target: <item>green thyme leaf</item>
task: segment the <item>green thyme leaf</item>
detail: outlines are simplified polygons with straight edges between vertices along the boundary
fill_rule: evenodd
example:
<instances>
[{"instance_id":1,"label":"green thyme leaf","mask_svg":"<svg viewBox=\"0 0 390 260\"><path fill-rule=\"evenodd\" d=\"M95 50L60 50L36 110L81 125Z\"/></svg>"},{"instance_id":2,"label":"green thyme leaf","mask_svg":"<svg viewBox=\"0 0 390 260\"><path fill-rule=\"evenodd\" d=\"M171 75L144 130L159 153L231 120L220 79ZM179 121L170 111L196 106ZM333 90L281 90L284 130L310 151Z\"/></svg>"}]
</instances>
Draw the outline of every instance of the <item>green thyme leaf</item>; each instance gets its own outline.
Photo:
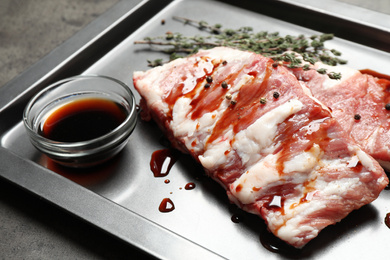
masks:
<instances>
[{"instance_id":1,"label":"green thyme leaf","mask_svg":"<svg viewBox=\"0 0 390 260\"><path fill-rule=\"evenodd\" d=\"M191 54L195 53L200 49L207 49L222 46L235 48L254 52L270 58L289 68L301 68L305 70L313 69L309 65L319 61L332 66L340 64L346 64L347 61L339 58L342 53L334 49L329 50L325 48L325 42L334 38L333 34L314 35L307 37L303 35L294 36L292 35L280 36L278 32L267 32L269 31L254 32L253 28L249 26L241 27L237 29L222 29L222 25L218 23L212 26L206 21L198 21L186 18L174 16L174 19L182 22L186 25L191 25L195 26L204 33L208 33L208 35L185 36L179 33L166 32L164 36L152 37L145 37L143 41L136 41L135 44L147 44L151 45L162 46L161 51L170 55L170 61ZM328 73L323 68L316 71L321 74L326 74L332 79L337 79L341 78L341 74L332 72ZM161 66L164 62L158 59L153 61L148 61L148 66Z\"/></svg>"}]
</instances>

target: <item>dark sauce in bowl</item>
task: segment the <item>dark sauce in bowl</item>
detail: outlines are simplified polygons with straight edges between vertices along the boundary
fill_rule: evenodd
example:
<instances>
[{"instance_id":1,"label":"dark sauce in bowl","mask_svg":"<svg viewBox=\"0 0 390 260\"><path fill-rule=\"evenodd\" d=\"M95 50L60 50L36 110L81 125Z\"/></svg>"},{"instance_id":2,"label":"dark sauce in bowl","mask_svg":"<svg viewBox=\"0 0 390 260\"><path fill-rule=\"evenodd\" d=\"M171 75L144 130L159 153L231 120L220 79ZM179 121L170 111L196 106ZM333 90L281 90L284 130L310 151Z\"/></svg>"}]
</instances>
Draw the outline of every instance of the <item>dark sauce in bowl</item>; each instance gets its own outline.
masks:
<instances>
[{"instance_id":1,"label":"dark sauce in bowl","mask_svg":"<svg viewBox=\"0 0 390 260\"><path fill-rule=\"evenodd\" d=\"M72 101L54 110L40 126L38 132L42 136L53 141L66 142L76 142L90 140L104 135L112 131L122 123L126 119L127 114L124 108L119 104L110 100L101 98L85 98Z\"/></svg>"}]
</instances>

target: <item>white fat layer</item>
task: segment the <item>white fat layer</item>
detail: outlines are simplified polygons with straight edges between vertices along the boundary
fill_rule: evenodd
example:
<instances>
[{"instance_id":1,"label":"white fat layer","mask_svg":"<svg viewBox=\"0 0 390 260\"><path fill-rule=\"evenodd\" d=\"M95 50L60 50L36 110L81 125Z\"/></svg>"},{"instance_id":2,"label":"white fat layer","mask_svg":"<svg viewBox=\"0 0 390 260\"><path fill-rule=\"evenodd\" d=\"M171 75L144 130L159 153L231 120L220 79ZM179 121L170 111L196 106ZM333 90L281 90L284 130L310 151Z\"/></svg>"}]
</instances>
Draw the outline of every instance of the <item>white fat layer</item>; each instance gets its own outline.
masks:
<instances>
[{"instance_id":1,"label":"white fat layer","mask_svg":"<svg viewBox=\"0 0 390 260\"><path fill-rule=\"evenodd\" d=\"M293 99L279 106L268 112L258 119L250 126L236 134L235 141L232 146L232 147L238 154L242 160L243 165L251 165L260 159L260 152L271 153L275 147L273 145L273 140L277 133L277 126L284 121L290 116L298 112L303 108L303 104L298 99Z\"/></svg>"},{"instance_id":2,"label":"white fat layer","mask_svg":"<svg viewBox=\"0 0 390 260\"><path fill-rule=\"evenodd\" d=\"M334 181L330 182L326 181L317 180L316 185L316 189L321 191L322 196L325 196L338 197L342 198L346 192L353 190L360 185L361 185L361 182L359 177L354 177L356 178L348 178L338 179Z\"/></svg>"},{"instance_id":3,"label":"white fat layer","mask_svg":"<svg viewBox=\"0 0 390 260\"><path fill-rule=\"evenodd\" d=\"M216 122L222 114L220 111L226 109L223 104L219 109L209 113L205 113L202 117L196 120L191 120L191 108L190 104L192 100L188 98L183 97L178 99L174 106L172 110L172 119L170 123L170 127L172 130L175 137L180 138L183 140L187 148L192 150L196 152L203 149L204 143L206 138L202 138L198 139L198 135L200 134L204 136L210 135L214 127ZM195 141L195 145L193 145L193 141Z\"/></svg>"},{"instance_id":4,"label":"white fat layer","mask_svg":"<svg viewBox=\"0 0 390 260\"><path fill-rule=\"evenodd\" d=\"M199 156L198 157L203 167L207 169L211 170L214 168L226 163L227 161L228 156L225 155L225 151L230 150L231 147L230 142L233 136L233 132L230 130L222 136L214 141L210 146L209 144L204 154Z\"/></svg>"},{"instance_id":5,"label":"white fat layer","mask_svg":"<svg viewBox=\"0 0 390 260\"><path fill-rule=\"evenodd\" d=\"M232 184L230 188L231 192L235 195L241 203L246 204L255 202L258 196L262 191L262 187L264 187L271 183L277 182L280 178L278 171L275 167L277 158L277 155L269 154L262 160L250 167L247 172L243 174ZM237 186L241 185L241 188L239 192L236 191Z\"/></svg>"},{"instance_id":6,"label":"white fat layer","mask_svg":"<svg viewBox=\"0 0 390 260\"><path fill-rule=\"evenodd\" d=\"M242 86L243 85L250 81L251 81L255 78L252 76L246 74L239 78L239 81L236 82L232 85L234 86L229 86L229 93L233 95L236 93L234 92L238 92Z\"/></svg>"},{"instance_id":7,"label":"white fat layer","mask_svg":"<svg viewBox=\"0 0 390 260\"><path fill-rule=\"evenodd\" d=\"M357 163L358 165L359 160L358 156L354 155L356 156L352 156L348 163L347 167L354 168L352 167L356 167Z\"/></svg>"},{"instance_id":8,"label":"white fat layer","mask_svg":"<svg viewBox=\"0 0 390 260\"><path fill-rule=\"evenodd\" d=\"M349 145L348 147L349 151L354 152L360 162L364 167L370 171L375 171L374 161L373 160L369 155L364 152L357 146Z\"/></svg>"},{"instance_id":9,"label":"white fat layer","mask_svg":"<svg viewBox=\"0 0 390 260\"><path fill-rule=\"evenodd\" d=\"M364 152L360 149L357 151L357 155L359 159L363 166L364 166L370 171L375 171L375 166L374 168L373 160Z\"/></svg>"},{"instance_id":10,"label":"white fat layer","mask_svg":"<svg viewBox=\"0 0 390 260\"><path fill-rule=\"evenodd\" d=\"M277 133L277 129L278 125L287 119L291 115L296 113L302 109L303 105L299 100L294 99L268 112L258 119L251 125L247 129L243 130L236 134L232 148L237 152L241 159L243 164L248 167L248 171L237 179L231 186L231 192L235 194L240 201L245 204L256 201L257 193L261 192L260 188L280 179L279 174L275 167L277 158L272 152L276 148L273 145L273 140ZM261 153L266 151L268 155L262 159ZM236 187L241 186L240 192L236 192Z\"/></svg>"},{"instance_id":11,"label":"white fat layer","mask_svg":"<svg viewBox=\"0 0 390 260\"><path fill-rule=\"evenodd\" d=\"M192 136L194 132L196 129L197 121L188 119L187 116L191 108L191 99L187 98L182 98L178 99L174 106L172 110L172 121L170 122L170 126L175 136L178 137L186 135L188 137Z\"/></svg>"},{"instance_id":12,"label":"white fat layer","mask_svg":"<svg viewBox=\"0 0 390 260\"><path fill-rule=\"evenodd\" d=\"M289 160L284 162L284 173L299 172L308 172L314 169L320 159L321 150L319 145L315 144L314 144L311 149L307 152L303 152L295 156Z\"/></svg>"}]
</instances>

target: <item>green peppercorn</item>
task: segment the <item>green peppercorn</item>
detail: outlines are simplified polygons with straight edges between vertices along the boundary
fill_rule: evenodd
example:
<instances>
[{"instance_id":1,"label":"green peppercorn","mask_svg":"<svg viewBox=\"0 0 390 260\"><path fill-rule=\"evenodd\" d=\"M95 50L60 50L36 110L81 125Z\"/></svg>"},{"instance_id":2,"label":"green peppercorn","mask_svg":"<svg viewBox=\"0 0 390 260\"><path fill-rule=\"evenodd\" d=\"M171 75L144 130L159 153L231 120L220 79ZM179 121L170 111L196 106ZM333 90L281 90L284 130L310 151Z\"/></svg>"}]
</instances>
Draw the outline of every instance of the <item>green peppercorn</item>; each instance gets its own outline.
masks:
<instances>
[{"instance_id":1,"label":"green peppercorn","mask_svg":"<svg viewBox=\"0 0 390 260\"><path fill-rule=\"evenodd\" d=\"M264 105L264 103L265 105L267 101L266 98L262 97L264 98L260 98L260 103Z\"/></svg>"}]
</instances>

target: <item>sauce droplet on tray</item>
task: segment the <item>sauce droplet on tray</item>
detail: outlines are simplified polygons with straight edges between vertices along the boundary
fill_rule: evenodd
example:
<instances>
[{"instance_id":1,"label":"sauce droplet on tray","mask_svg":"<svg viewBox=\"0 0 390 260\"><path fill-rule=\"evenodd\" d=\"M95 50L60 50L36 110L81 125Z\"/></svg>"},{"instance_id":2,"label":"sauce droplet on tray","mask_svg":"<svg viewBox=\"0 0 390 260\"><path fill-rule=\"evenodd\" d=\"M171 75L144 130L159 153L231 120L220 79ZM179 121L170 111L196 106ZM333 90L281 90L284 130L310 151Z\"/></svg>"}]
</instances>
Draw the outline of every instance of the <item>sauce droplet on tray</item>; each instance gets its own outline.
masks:
<instances>
[{"instance_id":1,"label":"sauce droplet on tray","mask_svg":"<svg viewBox=\"0 0 390 260\"><path fill-rule=\"evenodd\" d=\"M164 177L168 175L172 167L177 160L178 154L178 153L170 149L161 149L163 150L158 150L154 152L153 152L150 163L150 168L154 175L154 177Z\"/></svg>"},{"instance_id":2,"label":"sauce droplet on tray","mask_svg":"<svg viewBox=\"0 0 390 260\"><path fill-rule=\"evenodd\" d=\"M196 187L195 183L189 182L191 183L187 183L185 186L186 191L187 190L191 190L195 188Z\"/></svg>"},{"instance_id":3,"label":"sauce droplet on tray","mask_svg":"<svg viewBox=\"0 0 390 260\"><path fill-rule=\"evenodd\" d=\"M176 208L175 207L171 199L167 198L164 198L160 204L159 207L159 211L163 213L167 213L172 211Z\"/></svg>"},{"instance_id":4,"label":"sauce droplet on tray","mask_svg":"<svg viewBox=\"0 0 390 260\"><path fill-rule=\"evenodd\" d=\"M242 215L238 214L234 214L231 218L232 222L237 223L239 223L243 221L244 217Z\"/></svg>"},{"instance_id":5,"label":"sauce droplet on tray","mask_svg":"<svg viewBox=\"0 0 390 260\"><path fill-rule=\"evenodd\" d=\"M390 213L387 213L384 221L387 227L390 228Z\"/></svg>"}]
</instances>

